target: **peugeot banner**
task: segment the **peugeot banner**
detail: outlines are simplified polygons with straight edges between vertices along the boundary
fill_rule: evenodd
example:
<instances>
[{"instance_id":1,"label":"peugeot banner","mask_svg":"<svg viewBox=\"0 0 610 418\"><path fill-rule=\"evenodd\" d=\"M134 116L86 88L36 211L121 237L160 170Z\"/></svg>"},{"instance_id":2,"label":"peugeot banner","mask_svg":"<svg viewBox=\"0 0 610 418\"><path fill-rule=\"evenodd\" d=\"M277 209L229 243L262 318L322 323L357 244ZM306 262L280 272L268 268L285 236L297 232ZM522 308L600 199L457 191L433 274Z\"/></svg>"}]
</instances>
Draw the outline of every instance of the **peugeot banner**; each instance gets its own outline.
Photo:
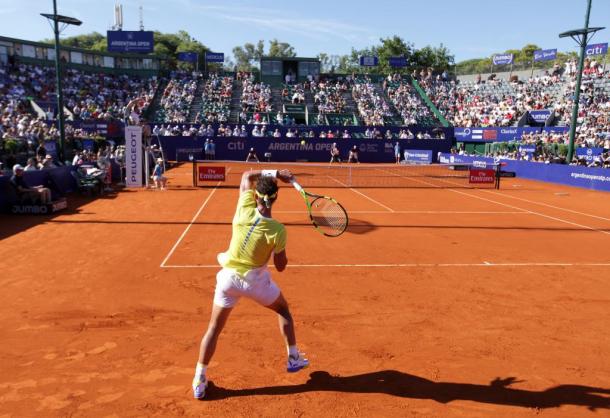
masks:
<instances>
[{"instance_id":1,"label":"peugeot banner","mask_svg":"<svg viewBox=\"0 0 610 418\"><path fill-rule=\"evenodd\" d=\"M125 152L126 176L126 183L127 187L142 187L142 170L143 166L142 159L142 127L138 126L127 126L125 129L125 143L126 147Z\"/></svg>"}]
</instances>

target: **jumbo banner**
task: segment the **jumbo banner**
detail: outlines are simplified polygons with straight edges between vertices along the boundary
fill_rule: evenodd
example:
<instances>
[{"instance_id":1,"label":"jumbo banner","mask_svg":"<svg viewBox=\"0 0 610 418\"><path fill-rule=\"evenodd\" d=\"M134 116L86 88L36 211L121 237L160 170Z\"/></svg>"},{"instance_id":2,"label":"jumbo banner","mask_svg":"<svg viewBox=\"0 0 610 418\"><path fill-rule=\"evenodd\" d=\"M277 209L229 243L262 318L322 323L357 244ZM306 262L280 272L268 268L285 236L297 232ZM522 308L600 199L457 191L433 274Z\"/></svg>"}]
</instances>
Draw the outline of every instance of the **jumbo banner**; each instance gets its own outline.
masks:
<instances>
[{"instance_id":1,"label":"jumbo banner","mask_svg":"<svg viewBox=\"0 0 610 418\"><path fill-rule=\"evenodd\" d=\"M126 182L127 187L142 187L142 174L143 164L142 160L143 156L142 145L142 127L138 126L127 126L125 129L125 146Z\"/></svg>"}]
</instances>

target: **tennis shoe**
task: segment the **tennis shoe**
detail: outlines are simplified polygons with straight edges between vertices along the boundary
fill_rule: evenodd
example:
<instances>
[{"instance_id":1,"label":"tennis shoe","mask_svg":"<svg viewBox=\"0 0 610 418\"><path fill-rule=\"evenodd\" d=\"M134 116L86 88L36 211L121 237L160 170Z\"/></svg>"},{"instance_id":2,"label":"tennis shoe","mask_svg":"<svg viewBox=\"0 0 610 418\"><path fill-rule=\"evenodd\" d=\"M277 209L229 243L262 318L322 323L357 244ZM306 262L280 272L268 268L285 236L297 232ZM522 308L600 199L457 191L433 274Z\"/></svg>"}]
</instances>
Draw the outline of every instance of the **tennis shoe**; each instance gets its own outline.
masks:
<instances>
[{"instance_id":1,"label":"tennis shoe","mask_svg":"<svg viewBox=\"0 0 610 418\"><path fill-rule=\"evenodd\" d=\"M194 377L192 384L194 399L203 399L205 395L206 389L208 385L208 382L206 377L204 376Z\"/></svg>"},{"instance_id":2,"label":"tennis shoe","mask_svg":"<svg viewBox=\"0 0 610 418\"><path fill-rule=\"evenodd\" d=\"M292 373L297 372L300 370L308 367L309 363L308 359L304 358L304 353L299 353L297 357L289 356L287 362L287 372Z\"/></svg>"}]
</instances>

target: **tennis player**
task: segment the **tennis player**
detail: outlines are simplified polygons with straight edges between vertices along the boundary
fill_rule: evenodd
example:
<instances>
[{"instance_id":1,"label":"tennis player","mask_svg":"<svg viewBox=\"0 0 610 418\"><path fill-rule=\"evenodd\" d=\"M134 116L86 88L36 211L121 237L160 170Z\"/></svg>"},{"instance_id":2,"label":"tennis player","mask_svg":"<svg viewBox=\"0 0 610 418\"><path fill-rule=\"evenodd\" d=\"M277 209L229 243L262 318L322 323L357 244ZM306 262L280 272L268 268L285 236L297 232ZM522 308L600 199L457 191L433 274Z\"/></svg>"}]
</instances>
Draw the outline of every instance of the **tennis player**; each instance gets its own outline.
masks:
<instances>
[{"instance_id":1,"label":"tennis player","mask_svg":"<svg viewBox=\"0 0 610 418\"><path fill-rule=\"evenodd\" d=\"M224 327L231 312L241 297L247 297L272 310L278 314L280 330L285 341L288 353L287 372L296 372L309 366L309 362L297 348L293 321L287 302L276 283L272 279L266 264L272 255L275 268L280 272L286 268L288 262L286 252L286 231L284 225L272 218L271 210L278 196L278 187L276 178L288 184L294 177L288 170L253 170L244 173L241 180L240 193L236 211L232 223L232 236L228 251L218 254L218 260L222 268L216 275L217 280L210 322L206 333L201 341L199 357L192 385L194 397L200 399L204 398L208 382L206 372L215 350L218 338Z\"/></svg>"}]
</instances>

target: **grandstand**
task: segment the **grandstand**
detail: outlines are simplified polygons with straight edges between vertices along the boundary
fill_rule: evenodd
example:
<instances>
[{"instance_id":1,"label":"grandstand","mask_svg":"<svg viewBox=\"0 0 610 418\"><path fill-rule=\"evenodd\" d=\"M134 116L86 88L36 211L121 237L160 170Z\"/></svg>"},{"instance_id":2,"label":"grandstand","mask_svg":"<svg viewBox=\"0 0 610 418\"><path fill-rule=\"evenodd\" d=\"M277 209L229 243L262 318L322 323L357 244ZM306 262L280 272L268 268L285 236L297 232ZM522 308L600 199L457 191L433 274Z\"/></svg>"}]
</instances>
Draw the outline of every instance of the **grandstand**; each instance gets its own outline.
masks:
<instances>
[{"instance_id":1,"label":"grandstand","mask_svg":"<svg viewBox=\"0 0 610 418\"><path fill-rule=\"evenodd\" d=\"M119 133L121 128L86 129L95 121L113 124L133 123L145 119L156 133L195 135L217 133L220 124L227 125L230 136L285 137L304 136L329 137L380 138L436 137L432 130L443 128L517 128L536 126L546 131L512 138L523 143L537 143L541 151L526 157L535 161L558 162L566 142L575 80L574 63L568 62L564 68L557 66L550 70L539 70L524 78L500 74L496 77L451 77L432 68L401 75L392 73L384 76L320 74L320 62L311 58L277 59L265 57L260 62L261 74L210 74L166 69L162 59L107 54L67 48L65 57L64 92L65 113L71 137L105 137L110 132ZM57 115L54 84L55 70L50 64L51 46L8 38L0 38L8 46L4 64L0 67L2 123L3 137L33 142L57 138L58 133L52 124ZM609 112L610 74L597 60L586 59L576 142L577 147L602 148L606 150ZM504 148L458 137L455 142L456 148L466 153L520 157ZM549 112L544 120L532 120L531 112ZM416 129L430 130L417 135L405 133ZM596 159L597 166L605 166L606 156ZM268 128L253 129L255 125L268 125ZM294 127L290 132L283 128Z\"/></svg>"}]
</instances>

